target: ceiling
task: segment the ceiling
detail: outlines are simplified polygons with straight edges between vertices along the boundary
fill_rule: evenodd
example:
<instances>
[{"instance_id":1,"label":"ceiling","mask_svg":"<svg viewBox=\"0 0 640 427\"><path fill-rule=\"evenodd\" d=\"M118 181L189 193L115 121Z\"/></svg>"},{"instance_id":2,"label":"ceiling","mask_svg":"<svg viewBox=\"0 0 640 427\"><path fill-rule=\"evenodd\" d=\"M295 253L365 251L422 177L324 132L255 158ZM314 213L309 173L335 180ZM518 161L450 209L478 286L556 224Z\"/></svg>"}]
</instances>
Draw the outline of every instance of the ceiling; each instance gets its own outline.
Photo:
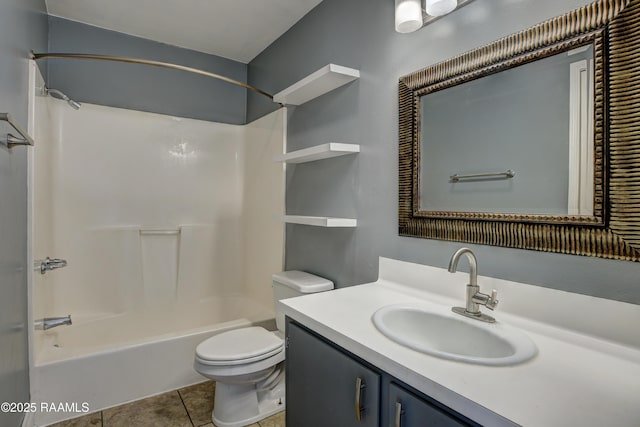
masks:
<instances>
[{"instance_id":1,"label":"ceiling","mask_svg":"<svg viewBox=\"0 0 640 427\"><path fill-rule=\"evenodd\" d=\"M248 63L307 13L323 0L46 0L48 14L119 32Z\"/></svg>"}]
</instances>

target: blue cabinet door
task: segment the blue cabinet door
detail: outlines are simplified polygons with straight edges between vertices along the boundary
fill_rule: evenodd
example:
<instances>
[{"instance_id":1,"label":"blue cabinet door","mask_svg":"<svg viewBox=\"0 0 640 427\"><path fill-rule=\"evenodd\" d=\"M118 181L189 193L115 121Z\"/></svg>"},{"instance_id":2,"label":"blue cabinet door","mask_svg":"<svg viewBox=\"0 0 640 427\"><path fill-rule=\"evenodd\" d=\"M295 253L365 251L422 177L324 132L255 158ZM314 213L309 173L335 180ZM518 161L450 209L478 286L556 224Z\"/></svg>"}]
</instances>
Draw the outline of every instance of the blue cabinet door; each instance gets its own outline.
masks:
<instances>
[{"instance_id":1,"label":"blue cabinet door","mask_svg":"<svg viewBox=\"0 0 640 427\"><path fill-rule=\"evenodd\" d=\"M288 321L286 332L287 339L286 360L286 425L297 427L379 427L380 375L340 351L296 324Z\"/></svg>"},{"instance_id":2,"label":"blue cabinet door","mask_svg":"<svg viewBox=\"0 0 640 427\"><path fill-rule=\"evenodd\" d=\"M429 402L417 396L400 386L394 383L390 383L386 410L387 416L385 426L390 427L459 427L463 426L467 427L478 424L471 424L453 415L438 404Z\"/></svg>"}]
</instances>

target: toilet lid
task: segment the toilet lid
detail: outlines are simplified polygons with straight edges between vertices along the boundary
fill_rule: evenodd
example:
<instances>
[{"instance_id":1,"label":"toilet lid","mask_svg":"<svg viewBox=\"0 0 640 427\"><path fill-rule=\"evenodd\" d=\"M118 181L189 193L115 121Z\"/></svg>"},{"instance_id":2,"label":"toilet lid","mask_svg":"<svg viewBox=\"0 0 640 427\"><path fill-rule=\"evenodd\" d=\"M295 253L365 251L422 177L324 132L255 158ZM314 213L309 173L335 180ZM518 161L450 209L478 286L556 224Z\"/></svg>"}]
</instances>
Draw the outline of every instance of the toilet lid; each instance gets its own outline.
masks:
<instances>
[{"instance_id":1,"label":"toilet lid","mask_svg":"<svg viewBox=\"0 0 640 427\"><path fill-rule=\"evenodd\" d=\"M283 340L274 334L261 327L247 327L228 331L214 336L204 341L197 346L196 351L196 357L206 364L236 364L244 362L252 362L261 360L276 354L282 351L283 344Z\"/></svg>"}]
</instances>

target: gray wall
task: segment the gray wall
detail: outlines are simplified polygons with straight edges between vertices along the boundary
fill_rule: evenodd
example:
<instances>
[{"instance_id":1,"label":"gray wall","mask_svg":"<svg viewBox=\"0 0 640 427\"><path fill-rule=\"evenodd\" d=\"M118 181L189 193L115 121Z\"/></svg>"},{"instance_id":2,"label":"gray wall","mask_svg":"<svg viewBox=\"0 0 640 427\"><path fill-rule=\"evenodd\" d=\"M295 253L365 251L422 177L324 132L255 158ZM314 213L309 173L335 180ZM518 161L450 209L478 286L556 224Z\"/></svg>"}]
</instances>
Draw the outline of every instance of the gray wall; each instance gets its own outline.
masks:
<instances>
[{"instance_id":1,"label":"gray wall","mask_svg":"<svg viewBox=\"0 0 640 427\"><path fill-rule=\"evenodd\" d=\"M246 120L246 89L224 82L182 71L164 69L141 65L97 61L61 60L48 60L48 86L62 91L76 101L233 124L244 124ZM247 65L239 62L95 27L56 17L49 17L49 52L91 53L109 55L129 56L173 63L198 68L246 83Z\"/></svg>"},{"instance_id":2,"label":"gray wall","mask_svg":"<svg viewBox=\"0 0 640 427\"><path fill-rule=\"evenodd\" d=\"M306 270L335 280L340 287L376 280L379 256L445 267L451 255L462 243L401 237L397 234L398 164L398 115L397 82L399 77L477 47L588 3L588 0L479 0L412 34L405 35L394 33L394 2L390 0L325 0L249 64L249 83L275 93L330 62L360 69L361 79L290 111L288 138L289 151L331 141L360 143L361 154L287 167L287 211L291 214L329 215L359 218L357 229L327 229L296 225L287 225L286 268ZM476 245L469 245L478 255L480 274L640 304L640 263L627 262ZM252 120L272 110L272 106L249 93L248 118Z\"/></svg>"},{"instance_id":3,"label":"gray wall","mask_svg":"<svg viewBox=\"0 0 640 427\"><path fill-rule=\"evenodd\" d=\"M27 147L17 147L9 151L4 145L0 145L0 402L29 402L27 319ZM0 112L9 112L23 128L27 129L28 77L28 53L30 49L46 49L47 35L47 23L44 0L1 0L0 5ZM23 417L22 413L0 413L0 426L19 426Z\"/></svg>"}]
</instances>

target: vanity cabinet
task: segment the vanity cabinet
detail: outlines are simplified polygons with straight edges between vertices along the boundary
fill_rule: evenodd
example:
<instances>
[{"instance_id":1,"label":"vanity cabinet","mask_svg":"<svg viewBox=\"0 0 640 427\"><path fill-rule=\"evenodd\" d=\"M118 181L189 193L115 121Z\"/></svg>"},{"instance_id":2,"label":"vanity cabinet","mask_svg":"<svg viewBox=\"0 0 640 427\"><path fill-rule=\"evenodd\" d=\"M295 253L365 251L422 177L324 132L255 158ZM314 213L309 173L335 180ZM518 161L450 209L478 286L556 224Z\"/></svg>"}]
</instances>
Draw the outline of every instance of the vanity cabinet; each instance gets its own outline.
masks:
<instances>
[{"instance_id":1,"label":"vanity cabinet","mask_svg":"<svg viewBox=\"0 0 640 427\"><path fill-rule=\"evenodd\" d=\"M321 427L334 426L347 427L379 427L380 374L367 367L314 336L296 324L288 321L286 333L286 426Z\"/></svg>"},{"instance_id":2,"label":"vanity cabinet","mask_svg":"<svg viewBox=\"0 0 640 427\"><path fill-rule=\"evenodd\" d=\"M454 427L479 425L397 380L393 377L351 354L287 317L286 333L286 425L291 426L318 427L334 426L345 427Z\"/></svg>"}]
</instances>

